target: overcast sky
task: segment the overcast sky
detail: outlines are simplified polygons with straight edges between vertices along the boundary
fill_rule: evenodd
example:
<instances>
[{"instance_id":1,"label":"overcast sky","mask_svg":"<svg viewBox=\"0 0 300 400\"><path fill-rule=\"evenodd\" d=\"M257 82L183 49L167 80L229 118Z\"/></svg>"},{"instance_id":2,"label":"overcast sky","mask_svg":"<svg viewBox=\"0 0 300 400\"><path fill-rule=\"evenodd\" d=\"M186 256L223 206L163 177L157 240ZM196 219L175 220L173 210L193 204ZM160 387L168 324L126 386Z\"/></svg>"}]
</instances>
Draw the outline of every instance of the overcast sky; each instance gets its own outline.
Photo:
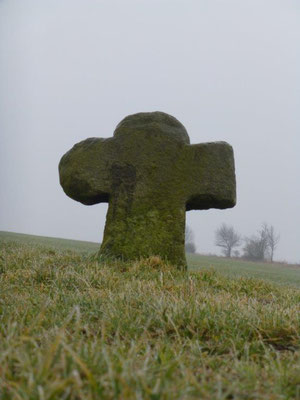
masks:
<instances>
[{"instance_id":1,"label":"overcast sky","mask_svg":"<svg viewBox=\"0 0 300 400\"><path fill-rule=\"evenodd\" d=\"M198 253L220 252L214 244L214 231L223 222L233 225L242 235L252 235L265 222L272 224L282 237L274 259L300 262L300 155L300 2L295 0L28 0L0 0L0 230L101 242L107 208L107 203L88 207L67 198L59 184L57 166L62 155L77 142L88 137L110 137L119 121L127 115L142 111L164 111L178 118L187 129L192 143L225 140L234 147L237 179L237 206L229 210L189 211L186 221L194 231Z\"/></svg>"}]
</instances>

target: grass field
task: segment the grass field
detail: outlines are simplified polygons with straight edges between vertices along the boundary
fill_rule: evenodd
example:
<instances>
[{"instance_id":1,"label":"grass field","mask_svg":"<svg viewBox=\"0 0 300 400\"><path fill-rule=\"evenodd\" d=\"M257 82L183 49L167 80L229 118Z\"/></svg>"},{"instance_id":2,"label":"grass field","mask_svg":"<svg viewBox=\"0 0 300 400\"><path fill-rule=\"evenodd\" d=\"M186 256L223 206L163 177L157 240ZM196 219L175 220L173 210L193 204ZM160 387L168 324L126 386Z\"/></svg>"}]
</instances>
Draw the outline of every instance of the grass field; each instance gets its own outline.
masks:
<instances>
[{"instance_id":1,"label":"grass field","mask_svg":"<svg viewBox=\"0 0 300 400\"><path fill-rule=\"evenodd\" d=\"M297 267L280 267L276 265L245 263L218 258L189 256L189 273L176 271L155 257L135 263L116 263L100 265L89 256L99 248L97 244L2 233L0 235L0 399L44 400L67 399L74 400L97 399L173 399L248 399L259 400L300 399L300 290L292 285L297 277ZM263 273L267 279L256 279L248 276ZM234 271L238 268L235 262L239 263L241 277ZM256 272L252 275L251 265Z\"/></svg>"},{"instance_id":2,"label":"grass field","mask_svg":"<svg viewBox=\"0 0 300 400\"><path fill-rule=\"evenodd\" d=\"M190 255L187 256L190 270L196 271L202 268L212 268L230 277L250 277L262 279L285 285L291 285L300 288L300 265L295 265L276 263L263 263L246 261L241 259L227 259L223 257L196 255Z\"/></svg>"},{"instance_id":3,"label":"grass field","mask_svg":"<svg viewBox=\"0 0 300 400\"><path fill-rule=\"evenodd\" d=\"M93 254L99 250L99 244L90 242L66 239L48 237L31 235L18 233L0 231L0 242L16 242L16 243L47 247L48 248L52 248L56 250L73 250L77 252L84 253Z\"/></svg>"},{"instance_id":4,"label":"grass field","mask_svg":"<svg viewBox=\"0 0 300 400\"><path fill-rule=\"evenodd\" d=\"M300 266L294 265L274 263L257 263L245 261L241 259L227 259L223 257L207 256L196 254L188 254L187 259L190 272L202 269L213 269L230 277L251 277L268 280L277 283L285 285L291 285L300 288ZM14 233L4 232L0 232L0 241L13 242L27 244L32 244L36 246L44 246L58 250L69 250L78 252L82 254L95 254L99 249L100 244L83 241L70 240Z\"/></svg>"}]
</instances>

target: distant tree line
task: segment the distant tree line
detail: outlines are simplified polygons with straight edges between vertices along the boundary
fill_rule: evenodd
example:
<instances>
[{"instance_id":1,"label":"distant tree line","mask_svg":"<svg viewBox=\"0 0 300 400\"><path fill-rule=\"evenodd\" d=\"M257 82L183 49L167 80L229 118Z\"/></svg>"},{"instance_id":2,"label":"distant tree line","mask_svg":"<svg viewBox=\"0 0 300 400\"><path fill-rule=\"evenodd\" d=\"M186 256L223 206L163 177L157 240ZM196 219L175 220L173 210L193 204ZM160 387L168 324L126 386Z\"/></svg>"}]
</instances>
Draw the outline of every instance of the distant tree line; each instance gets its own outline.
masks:
<instances>
[{"instance_id":1,"label":"distant tree line","mask_svg":"<svg viewBox=\"0 0 300 400\"><path fill-rule=\"evenodd\" d=\"M240 256L240 252L236 249L243 245L242 252L243 250L242 257L249 260L258 261L269 260L273 262L274 253L278 245L280 238L280 234L276 233L274 227L265 223L263 223L257 233L249 237L242 237L233 227L223 223L215 232L215 244L222 249L222 253L227 257Z\"/></svg>"}]
</instances>

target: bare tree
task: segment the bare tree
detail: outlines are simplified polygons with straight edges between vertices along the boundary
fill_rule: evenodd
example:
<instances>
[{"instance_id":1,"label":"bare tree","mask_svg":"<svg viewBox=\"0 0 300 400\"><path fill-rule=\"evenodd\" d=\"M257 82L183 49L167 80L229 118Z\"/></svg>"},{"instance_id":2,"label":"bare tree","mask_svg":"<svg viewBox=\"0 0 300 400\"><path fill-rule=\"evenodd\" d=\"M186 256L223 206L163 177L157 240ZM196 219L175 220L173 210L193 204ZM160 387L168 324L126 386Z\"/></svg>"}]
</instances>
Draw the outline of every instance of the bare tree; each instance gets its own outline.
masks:
<instances>
[{"instance_id":1,"label":"bare tree","mask_svg":"<svg viewBox=\"0 0 300 400\"><path fill-rule=\"evenodd\" d=\"M275 250L277 247L280 239L280 235L276 233L274 228L272 225L268 226L266 224L267 228L267 236L268 246L270 253L270 261L273 262L273 258Z\"/></svg>"},{"instance_id":2,"label":"bare tree","mask_svg":"<svg viewBox=\"0 0 300 400\"><path fill-rule=\"evenodd\" d=\"M244 252L243 257L249 260L256 261L261 261L265 259L267 254L268 245L267 244L267 236L266 236L264 231L262 230L257 233L257 234L250 237L247 237L243 240L245 240Z\"/></svg>"},{"instance_id":3,"label":"bare tree","mask_svg":"<svg viewBox=\"0 0 300 400\"><path fill-rule=\"evenodd\" d=\"M267 224L263 223L260 230L257 233L257 234L250 237L246 237L245 240L244 254L244 258L255 261L265 260L269 256L272 263L274 253L279 241L279 235L275 233L274 227Z\"/></svg>"},{"instance_id":4,"label":"bare tree","mask_svg":"<svg viewBox=\"0 0 300 400\"><path fill-rule=\"evenodd\" d=\"M231 257L232 250L237 247L241 244L241 237L239 233L234 230L233 226L229 226L224 223L216 230L215 235L215 245L221 247L222 249L223 254L227 257Z\"/></svg>"},{"instance_id":5,"label":"bare tree","mask_svg":"<svg viewBox=\"0 0 300 400\"><path fill-rule=\"evenodd\" d=\"M239 250L235 250L233 253L233 255L235 258L239 258L240 257L240 253Z\"/></svg>"},{"instance_id":6,"label":"bare tree","mask_svg":"<svg viewBox=\"0 0 300 400\"><path fill-rule=\"evenodd\" d=\"M194 242L194 234L191 228L187 225L186 227L185 234L185 251L188 253L195 253L196 251L196 246Z\"/></svg>"}]
</instances>

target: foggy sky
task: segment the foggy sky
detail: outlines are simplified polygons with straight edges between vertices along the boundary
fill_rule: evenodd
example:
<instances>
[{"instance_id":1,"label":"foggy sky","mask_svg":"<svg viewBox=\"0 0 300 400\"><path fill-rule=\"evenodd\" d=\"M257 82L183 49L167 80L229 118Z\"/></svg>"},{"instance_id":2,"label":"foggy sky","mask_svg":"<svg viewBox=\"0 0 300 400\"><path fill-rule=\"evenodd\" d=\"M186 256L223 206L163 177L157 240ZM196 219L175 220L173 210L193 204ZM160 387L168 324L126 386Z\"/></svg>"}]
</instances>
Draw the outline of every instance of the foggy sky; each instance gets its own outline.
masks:
<instances>
[{"instance_id":1,"label":"foggy sky","mask_svg":"<svg viewBox=\"0 0 300 400\"><path fill-rule=\"evenodd\" d=\"M67 198L59 184L57 166L62 155L77 142L88 137L109 137L120 120L129 114L144 111L162 111L173 115L184 124L193 143L224 140L234 147L237 179L237 206L228 210L193 211L187 212L187 222L195 233L197 252L221 253L214 243L214 231L223 222L231 224L243 235L251 235L265 222L272 224L282 237L274 259L300 262L300 215L299 211L300 151L300 3L296 0L64 0L0 0L0 230L101 242L107 204L88 207Z\"/></svg>"}]
</instances>

